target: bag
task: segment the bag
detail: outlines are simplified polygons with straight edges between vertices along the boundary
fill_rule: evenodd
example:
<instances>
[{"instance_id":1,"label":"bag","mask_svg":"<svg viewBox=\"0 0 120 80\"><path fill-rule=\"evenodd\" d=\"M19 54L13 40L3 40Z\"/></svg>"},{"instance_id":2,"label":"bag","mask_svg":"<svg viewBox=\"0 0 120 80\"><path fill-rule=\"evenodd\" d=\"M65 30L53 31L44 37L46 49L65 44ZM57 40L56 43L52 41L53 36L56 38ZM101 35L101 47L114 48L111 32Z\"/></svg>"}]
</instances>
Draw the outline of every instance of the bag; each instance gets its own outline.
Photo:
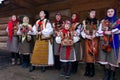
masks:
<instances>
[{"instance_id":1,"label":"bag","mask_svg":"<svg viewBox=\"0 0 120 80\"><path fill-rule=\"evenodd\" d=\"M46 40L51 39L51 35L47 36L41 35L40 38L42 40Z\"/></svg>"},{"instance_id":2,"label":"bag","mask_svg":"<svg viewBox=\"0 0 120 80\"><path fill-rule=\"evenodd\" d=\"M109 53L113 50L112 49L110 45L104 45L103 43L102 48L102 49L105 53Z\"/></svg>"},{"instance_id":3,"label":"bag","mask_svg":"<svg viewBox=\"0 0 120 80\"><path fill-rule=\"evenodd\" d=\"M72 46L73 44L73 40L71 39L66 38L68 39L63 39L61 43L62 46Z\"/></svg>"}]
</instances>

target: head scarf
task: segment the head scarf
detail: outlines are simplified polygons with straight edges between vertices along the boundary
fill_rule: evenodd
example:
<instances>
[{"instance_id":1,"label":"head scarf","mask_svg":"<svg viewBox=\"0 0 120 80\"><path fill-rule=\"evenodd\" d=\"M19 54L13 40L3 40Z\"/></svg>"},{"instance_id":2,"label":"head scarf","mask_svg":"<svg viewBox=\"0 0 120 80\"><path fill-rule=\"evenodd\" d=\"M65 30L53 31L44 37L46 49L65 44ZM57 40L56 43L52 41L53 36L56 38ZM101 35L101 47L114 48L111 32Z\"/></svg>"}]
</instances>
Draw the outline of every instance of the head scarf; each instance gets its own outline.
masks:
<instances>
[{"instance_id":1,"label":"head scarf","mask_svg":"<svg viewBox=\"0 0 120 80\"><path fill-rule=\"evenodd\" d=\"M76 16L76 18L71 20L71 23L74 23L79 21L79 18L77 14L75 13L74 13Z\"/></svg>"},{"instance_id":2,"label":"head scarf","mask_svg":"<svg viewBox=\"0 0 120 80\"><path fill-rule=\"evenodd\" d=\"M109 20L112 24L113 23L118 19L117 16L115 8L114 11L114 15L111 17L106 16L105 20ZM111 7L110 9L112 9Z\"/></svg>"},{"instance_id":3,"label":"head scarf","mask_svg":"<svg viewBox=\"0 0 120 80\"><path fill-rule=\"evenodd\" d=\"M11 42L12 42L13 32L13 31L15 24L17 24L19 22L17 18L14 22L12 19L8 22L8 30L10 41Z\"/></svg>"}]
</instances>

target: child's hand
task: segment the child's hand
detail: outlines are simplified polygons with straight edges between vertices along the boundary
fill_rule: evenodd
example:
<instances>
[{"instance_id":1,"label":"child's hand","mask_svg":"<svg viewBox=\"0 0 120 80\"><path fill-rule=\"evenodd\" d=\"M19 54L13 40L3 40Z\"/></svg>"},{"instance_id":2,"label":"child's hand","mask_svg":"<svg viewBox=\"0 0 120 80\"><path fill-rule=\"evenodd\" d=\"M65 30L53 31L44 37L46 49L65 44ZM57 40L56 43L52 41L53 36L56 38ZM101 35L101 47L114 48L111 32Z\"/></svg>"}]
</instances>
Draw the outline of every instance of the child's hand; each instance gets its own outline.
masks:
<instances>
[{"instance_id":1,"label":"child's hand","mask_svg":"<svg viewBox=\"0 0 120 80\"><path fill-rule=\"evenodd\" d=\"M38 35L41 35L41 32L37 32Z\"/></svg>"},{"instance_id":2,"label":"child's hand","mask_svg":"<svg viewBox=\"0 0 120 80\"><path fill-rule=\"evenodd\" d=\"M95 35L93 35L92 38L93 40L95 37Z\"/></svg>"},{"instance_id":3,"label":"child's hand","mask_svg":"<svg viewBox=\"0 0 120 80\"><path fill-rule=\"evenodd\" d=\"M92 39L92 36L88 35L86 35L87 40L88 39Z\"/></svg>"},{"instance_id":4,"label":"child's hand","mask_svg":"<svg viewBox=\"0 0 120 80\"><path fill-rule=\"evenodd\" d=\"M57 36L61 36L62 33L61 32L57 32Z\"/></svg>"},{"instance_id":5,"label":"child's hand","mask_svg":"<svg viewBox=\"0 0 120 80\"><path fill-rule=\"evenodd\" d=\"M73 34L75 35L73 36L77 36L77 32L75 30Z\"/></svg>"},{"instance_id":6,"label":"child's hand","mask_svg":"<svg viewBox=\"0 0 120 80\"><path fill-rule=\"evenodd\" d=\"M111 35L113 33L110 31L105 31L106 36L107 35Z\"/></svg>"}]
</instances>

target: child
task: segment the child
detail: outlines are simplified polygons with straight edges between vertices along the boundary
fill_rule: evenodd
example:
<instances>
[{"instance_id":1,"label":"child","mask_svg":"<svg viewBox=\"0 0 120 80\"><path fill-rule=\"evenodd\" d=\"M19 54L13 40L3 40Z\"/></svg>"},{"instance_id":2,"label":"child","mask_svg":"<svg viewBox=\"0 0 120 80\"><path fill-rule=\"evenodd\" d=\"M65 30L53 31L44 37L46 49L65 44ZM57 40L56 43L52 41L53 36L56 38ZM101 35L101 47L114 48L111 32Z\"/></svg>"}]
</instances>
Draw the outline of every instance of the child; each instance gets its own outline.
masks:
<instances>
[{"instance_id":1,"label":"child","mask_svg":"<svg viewBox=\"0 0 120 80\"><path fill-rule=\"evenodd\" d=\"M70 78L72 66L72 62L75 62L76 61L76 57L74 48L73 47L73 43L76 43L79 39L79 37L75 36L75 33L72 33L70 30L71 24L69 20L66 20L65 23L64 28L60 31L62 32L58 33L58 36L56 38L56 42L60 44L61 44L60 55L60 60L62 64L62 67L63 71L61 75L59 76L65 76L65 78Z\"/></svg>"},{"instance_id":2,"label":"child","mask_svg":"<svg viewBox=\"0 0 120 80\"><path fill-rule=\"evenodd\" d=\"M61 68L60 64L61 65L59 58L59 54L61 45L56 43L55 38L56 37L58 32L62 29L63 29L63 23L64 23L62 19L62 15L58 12L55 16L55 20L53 24L54 33L53 34L53 46L54 58L55 64L54 65L55 69L60 70Z\"/></svg>"},{"instance_id":3,"label":"child","mask_svg":"<svg viewBox=\"0 0 120 80\"><path fill-rule=\"evenodd\" d=\"M20 58L18 50L18 35L17 37L18 27L19 21L17 19L16 15L12 15L11 19L8 23L8 26L6 30L8 33L8 37L7 46L9 51L11 52L12 57L11 61L12 59L12 64L11 62L12 65L19 64L20 64Z\"/></svg>"},{"instance_id":4,"label":"child","mask_svg":"<svg viewBox=\"0 0 120 80\"><path fill-rule=\"evenodd\" d=\"M27 68L29 65L30 60L29 62L30 55L32 52L31 45L32 39L31 35L33 30L32 31L32 27L29 23L29 18L26 16L24 16L23 19L23 23L19 25L19 29L20 33L18 34L19 36L19 41L20 39L19 44L19 50L22 55L22 62L23 60L22 66L23 68Z\"/></svg>"}]
</instances>

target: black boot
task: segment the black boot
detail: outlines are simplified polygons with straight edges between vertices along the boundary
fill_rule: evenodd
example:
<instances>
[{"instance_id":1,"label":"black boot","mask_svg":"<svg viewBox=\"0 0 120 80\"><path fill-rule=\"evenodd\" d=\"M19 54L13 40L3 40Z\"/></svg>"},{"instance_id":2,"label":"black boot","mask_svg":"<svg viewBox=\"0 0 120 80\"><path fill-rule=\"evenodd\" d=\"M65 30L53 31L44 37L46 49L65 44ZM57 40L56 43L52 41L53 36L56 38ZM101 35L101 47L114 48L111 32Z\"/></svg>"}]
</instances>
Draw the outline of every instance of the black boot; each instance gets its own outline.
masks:
<instances>
[{"instance_id":1,"label":"black boot","mask_svg":"<svg viewBox=\"0 0 120 80\"><path fill-rule=\"evenodd\" d=\"M95 73L95 70L94 63L90 63L90 68L89 73L89 77L94 77Z\"/></svg>"},{"instance_id":2,"label":"black boot","mask_svg":"<svg viewBox=\"0 0 120 80\"><path fill-rule=\"evenodd\" d=\"M30 66L29 71L30 72L31 72L35 70L35 66Z\"/></svg>"},{"instance_id":3,"label":"black boot","mask_svg":"<svg viewBox=\"0 0 120 80\"><path fill-rule=\"evenodd\" d=\"M86 65L84 76L89 76L90 66L88 62Z\"/></svg>"},{"instance_id":4,"label":"black boot","mask_svg":"<svg viewBox=\"0 0 120 80\"><path fill-rule=\"evenodd\" d=\"M110 76L109 80L115 80L115 71L111 70L110 72Z\"/></svg>"},{"instance_id":5,"label":"black boot","mask_svg":"<svg viewBox=\"0 0 120 80\"><path fill-rule=\"evenodd\" d=\"M30 55L23 55L23 62L22 66L23 68L27 68L29 66L30 62L29 57L30 59Z\"/></svg>"},{"instance_id":6,"label":"black boot","mask_svg":"<svg viewBox=\"0 0 120 80\"><path fill-rule=\"evenodd\" d=\"M67 68L67 62L62 62L62 66L60 67L62 67L60 76L62 77L66 76Z\"/></svg>"},{"instance_id":7,"label":"black boot","mask_svg":"<svg viewBox=\"0 0 120 80\"><path fill-rule=\"evenodd\" d=\"M77 73L78 67L78 63L80 62L76 61L74 62L72 62L72 73L75 73L73 74Z\"/></svg>"},{"instance_id":8,"label":"black boot","mask_svg":"<svg viewBox=\"0 0 120 80\"><path fill-rule=\"evenodd\" d=\"M61 68L61 63L59 57L59 55L55 55L54 58L55 64L54 65L55 69L60 70Z\"/></svg>"},{"instance_id":9,"label":"black boot","mask_svg":"<svg viewBox=\"0 0 120 80\"><path fill-rule=\"evenodd\" d=\"M105 74L104 72L104 76L103 80L109 80L110 76L110 70L108 69L106 69L104 70Z\"/></svg>"},{"instance_id":10,"label":"black boot","mask_svg":"<svg viewBox=\"0 0 120 80\"><path fill-rule=\"evenodd\" d=\"M41 67L41 72L45 72L46 70L45 66Z\"/></svg>"},{"instance_id":11,"label":"black boot","mask_svg":"<svg viewBox=\"0 0 120 80\"><path fill-rule=\"evenodd\" d=\"M66 75L65 78L68 79L70 78L71 74L72 67L72 63L70 62L68 62L67 65Z\"/></svg>"}]
</instances>

